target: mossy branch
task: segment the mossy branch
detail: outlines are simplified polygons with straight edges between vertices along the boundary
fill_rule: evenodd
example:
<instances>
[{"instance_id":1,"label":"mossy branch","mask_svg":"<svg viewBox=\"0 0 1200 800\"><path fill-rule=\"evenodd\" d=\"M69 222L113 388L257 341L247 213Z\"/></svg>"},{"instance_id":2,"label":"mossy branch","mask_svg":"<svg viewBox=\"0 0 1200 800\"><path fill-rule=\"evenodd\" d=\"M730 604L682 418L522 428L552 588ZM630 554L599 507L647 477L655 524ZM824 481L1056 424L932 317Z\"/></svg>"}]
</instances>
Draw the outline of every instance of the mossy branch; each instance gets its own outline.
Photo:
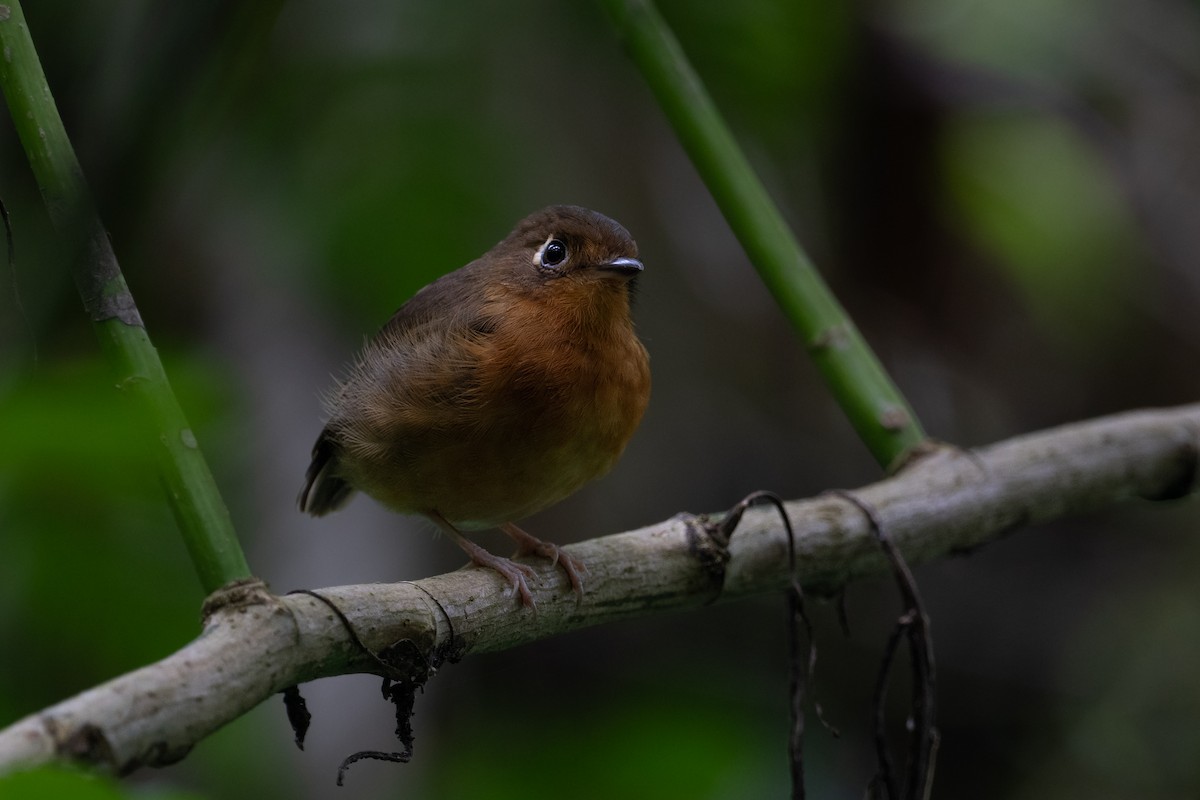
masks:
<instances>
[{"instance_id":1,"label":"mossy branch","mask_svg":"<svg viewBox=\"0 0 1200 800\"><path fill-rule=\"evenodd\" d=\"M116 375L118 389L131 398L151 434L161 476L189 552L206 592L250 573L224 503L146 331L91 197L45 78L19 1L0 4L0 83L19 136L43 196L52 223L68 249L74 278L88 314L93 322L105 354Z\"/></svg>"},{"instance_id":2,"label":"mossy branch","mask_svg":"<svg viewBox=\"0 0 1200 800\"><path fill-rule=\"evenodd\" d=\"M635 63L644 76L680 140L758 272L800 335L842 409L877 460L886 467L925 438L917 417L796 240L744 156L672 32L649 0L602 0Z\"/></svg>"}]
</instances>

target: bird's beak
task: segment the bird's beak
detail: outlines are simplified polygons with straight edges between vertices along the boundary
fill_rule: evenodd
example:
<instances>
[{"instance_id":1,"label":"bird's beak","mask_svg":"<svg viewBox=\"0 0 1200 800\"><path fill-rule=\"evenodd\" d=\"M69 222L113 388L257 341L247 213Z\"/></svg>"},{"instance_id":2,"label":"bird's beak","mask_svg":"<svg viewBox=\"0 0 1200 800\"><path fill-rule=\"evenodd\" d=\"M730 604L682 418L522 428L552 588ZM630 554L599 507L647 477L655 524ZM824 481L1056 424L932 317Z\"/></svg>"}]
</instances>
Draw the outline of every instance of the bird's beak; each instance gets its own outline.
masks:
<instances>
[{"instance_id":1,"label":"bird's beak","mask_svg":"<svg viewBox=\"0 0 1200 800\"><path fill-rule=\"evenodd\" d=\"M639 259L622 257L597 266L601 269L616 272L627 277L631 277L643 271L644 266Z\"/></svg>"}]
</instances>

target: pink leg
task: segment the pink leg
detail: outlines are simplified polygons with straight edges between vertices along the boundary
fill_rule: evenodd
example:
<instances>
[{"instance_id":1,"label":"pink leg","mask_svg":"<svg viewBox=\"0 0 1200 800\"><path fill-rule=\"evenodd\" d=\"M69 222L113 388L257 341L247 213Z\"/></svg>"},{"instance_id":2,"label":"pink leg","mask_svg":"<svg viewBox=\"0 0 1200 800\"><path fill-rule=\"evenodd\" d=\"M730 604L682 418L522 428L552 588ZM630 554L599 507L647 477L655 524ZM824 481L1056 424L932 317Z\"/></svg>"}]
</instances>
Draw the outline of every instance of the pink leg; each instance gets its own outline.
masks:
<instances>
[{"instance_id":1,"label":"pink leg","mask_svg":"<svg viewBox=\"0 0 1200 800\"><path fill-rule=\"evenodd\" d=\"M466 552L472 563L493 570L508 580L515 594L519 594L522 604L536 611L536 605L525 579L532 578L536 573L530 566L516 563L507 558L495 556L482 547L464 537L452 524L439 514L435 512L429 516L458 546Z\"/></svg>"},{"instance_id":2,"label":"pink leg","mask_svg":"<svg viewBox=\"0 0 1200 800\"><path fill-rule=\"evenodd\" d=\"M583 592L582 575L587 573L586 566L579 560L571 556L554 544L539 539L526 532L513 523L505 523L499 527L518 544L517 556L534 555L549 559L552 564L561 564L576 595L577 603L582 600Z\"/></svg>"}]
</instances>

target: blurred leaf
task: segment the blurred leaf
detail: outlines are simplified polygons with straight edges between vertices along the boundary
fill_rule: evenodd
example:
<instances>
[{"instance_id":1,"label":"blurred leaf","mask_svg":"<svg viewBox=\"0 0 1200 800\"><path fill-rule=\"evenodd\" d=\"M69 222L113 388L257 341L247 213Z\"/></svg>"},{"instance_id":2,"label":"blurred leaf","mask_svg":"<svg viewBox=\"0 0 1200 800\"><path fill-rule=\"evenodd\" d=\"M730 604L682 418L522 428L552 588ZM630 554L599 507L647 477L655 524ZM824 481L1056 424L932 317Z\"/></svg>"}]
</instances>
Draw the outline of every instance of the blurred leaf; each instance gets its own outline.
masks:
<instances>
[{"instance_id":1,"label":"blurred leaf","mask_svg":"<svg viewBox=\"0 0 1200 800\"><path fill-rule=\"evenodd\" d=\"M1018 118L1006 120L966 118L950 128L943 165L957 215L1022 292L1038 321L1058 336L1093 346L1111 337L1118 338L1128 321L1126 301L1135 287L1133 232L1130 220L1108 171L1089 147L1064 124L1054 119Z\"/></svg>"},{"instance_id":2,"label":"blurred leaf","mask_svg":"<svg viewBox=\"0 0 1200 800\"><path fill-rule=\"evenodd\" d=\"M850 5L834 3L781 3L770 0L755 0L736 4L665 1L661 3L662 11L726 118L741 137L765 137L774 144L793 149L797 147L797 137L807 138L830 123L828 103L838 102L837 92L850 61L854 22Z\"/></svg>"},{"instance_id":3,"label":"blurred leaf","mask_svg":"<svg viewBox=\"0 0 1200 800\"><path fill-rule=\"evenodd\" d=\"M503 120L496 119L490 85L477 79L488 72L493 54L477 42L490 31L495 14L482 7L449 25L436 9L378 7L303 32L284 21L284 34L302 38L287 42L294 48L315 48L327 58L318 62L296 57L295 50L280 49L266 101L247 108L244 123L253 135L241 141L245 172L273 206L291 204L285 215L300 229L311 231L321 288L355 319L381 325L400 304L428 282L470 261L505 235L515 219L507 186L521 187L520 171L528 168Z\"/></svg>"},{"instance_id":4,"label":"blurred leaf","mask_svg":"<svg viewBox=\"0 0 1200 800\"><path fill-rule=\"evenodd\" d=\"M169 653L198 632L198 607L203 595L162 493L144 433L115 389L105 366L97 360L55 362L42 367L33 380L0 398L0 501L0 641L6 651L21 650L23 658L0 660L0 719L9 720ZM174 362L168 367L203 439L203 422L214 416L222 382L212 373L190 362Z\"/></svg>"},{"instance_id":5,"label":"blurred leaf","mask_svg":"<svg viewBox=\"0 0 1200 800\"><path fill-rule=\"evenodd\" d=\"M43 768L29 771L0 776L0 796L8 800L132 800L192 800L200 796L190 793L158 789L149 791L142 789L132 789L120 786L115 780L78 771L59 768Z\"/></svg>"},{"instance_id":6,"label":"blurred leaf","mask_svg":"<svg viewBox=\"0 0 1200 800\"><path fill-rule=\"evenodd\" d=\"M1106 20L1090 0L1008 0L1004 2L959 3L942 0L907 0L888 9L909 38L920 41L923 49L949 60L977 65L1041 82L1074 70L1080 52L1096 45L1096 38L1112 20Z\"/></svg>"},{"instance_id":7,"label":"blurred leaf","mask_svg":"<svg viewBox=\"0 0 1200 800\"><path fill-rule=\"evenodd\" d=\"M567 794L579 800L614 798L658 800L773 796L781 789L771 780L783 778L786 768L782 745L768 737L761 720L732 711L716 702L709 706L672 704L663 697L637 696L616 698L614 702L590 709L572 709L572 713L514 713L490 719L495 728L456 738L459 768L440 775L437 795L450 798L557 798Z\"/></svg>"}]
</instances>

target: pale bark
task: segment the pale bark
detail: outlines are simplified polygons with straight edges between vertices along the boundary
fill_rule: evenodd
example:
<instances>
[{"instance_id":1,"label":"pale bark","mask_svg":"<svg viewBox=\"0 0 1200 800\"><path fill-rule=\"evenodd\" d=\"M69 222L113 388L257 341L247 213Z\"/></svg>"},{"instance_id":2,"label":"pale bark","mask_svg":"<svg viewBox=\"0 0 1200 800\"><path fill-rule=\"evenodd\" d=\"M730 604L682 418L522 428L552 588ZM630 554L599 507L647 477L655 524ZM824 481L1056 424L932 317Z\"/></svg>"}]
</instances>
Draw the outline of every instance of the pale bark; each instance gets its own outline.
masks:
<instances>
[{"instance_id":1,"label":"pale bark","mask_svg":"<svg viewBox=\"0 0 1200 800\"><path fill-rule=\"evenodd\" d=\"M495 573L471 568L414 582L338 587L277 598L255 585L226 593L209 616L202 635L177 653L28 717L0 732L0 769L55 760L87 761L119 773L180 759L197 741L287 686L323 677L362 671L422 681L427 669L472 653L500 650L574 629L670 609L683 609L784 588L788 575L784 529L775 511L764 508L748 511L727 548L709 536L702 519L684 515L641 529L595 539L566 548L589 567L585 594L578 606L562 571L543 564L531 585L539 612L521 608ZM1168 410L1133 412L1019 437L969 452L938 448L893 477L852 492L859 502L868 505L911 563L972 548L1028 525L1099 508L1130 498L1168 499L1196 491L1200 458L1200 408L1200 404ZM845 498L832 494L786 504L795 531L799 574L808 592L831 593L851 580L888 570L863 512Z\"/></svg>"}]
</instances>

